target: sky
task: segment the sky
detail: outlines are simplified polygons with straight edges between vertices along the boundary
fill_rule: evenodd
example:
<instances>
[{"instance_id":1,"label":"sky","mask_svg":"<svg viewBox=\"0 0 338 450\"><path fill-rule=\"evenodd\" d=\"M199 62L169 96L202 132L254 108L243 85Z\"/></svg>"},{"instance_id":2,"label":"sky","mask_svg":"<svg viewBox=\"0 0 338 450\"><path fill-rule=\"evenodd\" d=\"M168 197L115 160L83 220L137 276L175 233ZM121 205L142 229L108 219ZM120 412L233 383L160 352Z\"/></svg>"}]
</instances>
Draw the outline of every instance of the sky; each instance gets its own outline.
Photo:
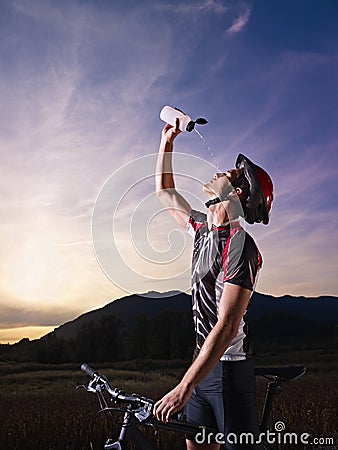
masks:
<instances>
[{"instance_id":1,"label":"sky","mask_svg":"<svg viewBox=\"0 0 338 450\"><path fill-rule=\"evenodd\" d=\"M0 6L0 153L1 157L0 252L0 343L12 343L24 337L37 338L81 314L132 293L161 292L177 290L188 291L192 242L162 209L154 194L155 163L162 125L158 114L164 105L179 107L193 118L206 117L209 123L199 128L207 145L194 133L182 133L175 142L174 167L177 187L196 209L203 208L202 184L210 179L215 170L215 161L224 170L233 167L238 153L243 153L268 171L274 182L275 197L269 226L258 224L246 228L254 237L263 255L264 265L255 290L277 296L286 294L311 296L338 295L337 270L338 137L337 133L338 75L338 3L333 0L237 0L145 0L2 0ZM211 158L207 144L216 159Z\"/></svg>"}]
</instances>

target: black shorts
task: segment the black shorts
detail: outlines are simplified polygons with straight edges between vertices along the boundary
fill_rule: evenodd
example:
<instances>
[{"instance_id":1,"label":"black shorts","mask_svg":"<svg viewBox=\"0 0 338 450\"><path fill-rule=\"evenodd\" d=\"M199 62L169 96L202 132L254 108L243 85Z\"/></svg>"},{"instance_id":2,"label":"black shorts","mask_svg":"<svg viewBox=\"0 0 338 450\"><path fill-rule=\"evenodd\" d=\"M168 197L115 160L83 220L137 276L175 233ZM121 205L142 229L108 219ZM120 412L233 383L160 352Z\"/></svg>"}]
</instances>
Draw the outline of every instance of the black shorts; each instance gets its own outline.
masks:
<instances>
[{"instance_id":1,"label":"black shorts","mask_svg":"<svg viewBox=\"0 0 338 450\"><path fill-rule=\"evenodd\" d=\"M194 390L192 395L185 408L185 414L188 422L206 426L207 428L217 429L220 433L216 442L220 443L220 435L223 435L226 450L251 449L259 450L265 447L251 444L246 445L240 442L239 436L243 433L250 433L254 437L253 441L243 441L246 442L254 442L258 438L259 430L258 417L256 403L256 384L253 361L250 359L237 361L220 361L214 369L207 376ZM210 443L215 442L210 435Z\"/></svg>"}]
</instances>

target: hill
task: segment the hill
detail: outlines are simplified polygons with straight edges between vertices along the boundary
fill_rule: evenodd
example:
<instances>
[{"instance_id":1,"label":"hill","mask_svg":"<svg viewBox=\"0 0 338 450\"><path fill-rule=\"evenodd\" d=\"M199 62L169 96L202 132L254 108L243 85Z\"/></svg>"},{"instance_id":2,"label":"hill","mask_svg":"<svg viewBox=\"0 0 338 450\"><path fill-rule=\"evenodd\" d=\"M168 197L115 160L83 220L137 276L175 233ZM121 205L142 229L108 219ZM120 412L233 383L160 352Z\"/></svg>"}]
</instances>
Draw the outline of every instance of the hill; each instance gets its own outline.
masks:
<instances>
[{"instance_id":1,"label":"hill","mask_svg":"<svg viewBox=\"0 0 338 450\"><path fill-rule=\"evenodd\" d=\"M129 327L135 323L135 319L142 315L150 319L165 311L186 312L190 312L191 304L191 296L181 292L174 293L150 293L146 295L131 295L112 301L103 307L83 314L77 318L58 327L53 332L57 337L61 337L66 339L75 338L82 326L90 321L98 322L105 316L114 316ZM249 312L251 320L258 321L267 316L271 316L286 315L300 318L304 321L314 321L322 324L331 326L337 324L338 310L338 297L324 296L314 298L304 297L296 297L288 295L277 297L255 292L252 297Z\"/></svg>"},{"instance_id":2,"label":"hill","mask_svg":"<svg viewBox=\"0 0 338 450\"><path fill-rule=\"evenodd\" d=\"M13 345L6 344L0 345L0 360L5 361L48 363L61 363L87 361L94 362L107 362L137 359L179 359L190 360L195 344L191 307L191 297L185 293L175 292L161 294L151 292L146 295L131 295L114 301L101 308L82 314L77 318L60 326L40 339L31 341L26 338ZM252 298L249 309L250 323L249 330L250 340L256 353L272 352L301 351L311 349L332 349L336 344L338 303L336 297L324 297L312 298L285 296L277 298L255 292Z\"/></svg>"},{"instance_id":3,"label":"hill","mask_svg":"<svg viewBox=\"0 0 338 450\"><path fill-rule=\"evenodd\" d=\"M114 316L129 327L133 325L137 317L142 315L148 318L152 318L165 311L185 312L190 311L191 301L191 297L185 293L177 292L174 296L172 292L163 294L150 292L147 296L134 294L112 301L103 307L83 314L77 318L71 321L66 323L55 329L53 333L58 337L62 337L66 339L74 338L84 324L90 321L99 322L104 316Z\"/></svg>"}]
</instances>

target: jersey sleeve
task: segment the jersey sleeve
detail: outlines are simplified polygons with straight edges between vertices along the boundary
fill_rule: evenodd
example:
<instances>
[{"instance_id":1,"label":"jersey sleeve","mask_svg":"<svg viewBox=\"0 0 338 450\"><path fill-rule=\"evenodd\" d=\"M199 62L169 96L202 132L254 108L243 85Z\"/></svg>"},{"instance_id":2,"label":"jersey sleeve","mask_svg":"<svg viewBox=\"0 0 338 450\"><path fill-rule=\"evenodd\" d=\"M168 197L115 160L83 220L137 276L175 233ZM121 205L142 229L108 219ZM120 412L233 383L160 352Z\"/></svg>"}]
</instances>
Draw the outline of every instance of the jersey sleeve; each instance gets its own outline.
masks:
<instances>
[{"instance_id":1,"label":"jersey sleeve","mask_svg":"<svg viewBox=\"0 0 338 450\"><path fill-rule=\"evenodd\" d=\"M189 217L186 228L186 231L194 238L196 234L196 233L201 227L206 225L207 220L207 216L206 214L199 211L193 210L192 210Z\"/></svg>"},{"instance_id":2,"label":"jersey sleeve","mask_svg":"<svg viewBox=\"0 0 338 450\"><path fill-rule=\"evenodd\" d=\"M257 282L259 269L262 267L262 257L254 240L243 230L236 232L228 238L223 254L222 264L223 262L224 277L223 281L243 287L253 291Z\"/></svg>"}]
</instances>

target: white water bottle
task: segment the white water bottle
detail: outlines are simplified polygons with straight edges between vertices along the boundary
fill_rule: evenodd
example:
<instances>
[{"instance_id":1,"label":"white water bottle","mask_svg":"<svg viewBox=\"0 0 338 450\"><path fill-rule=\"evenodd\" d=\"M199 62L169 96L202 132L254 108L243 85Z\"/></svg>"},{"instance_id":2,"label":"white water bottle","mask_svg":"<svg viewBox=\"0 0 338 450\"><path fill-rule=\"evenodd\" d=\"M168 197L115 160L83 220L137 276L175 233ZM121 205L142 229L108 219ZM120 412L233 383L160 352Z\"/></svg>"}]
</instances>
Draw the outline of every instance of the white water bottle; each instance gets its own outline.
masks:
<instances>
[{"instance_id":1,"label":"white water bottle","mask_svg":"<svg viewBox=\"0 0 338 450\"><path fill-rule=\"evenodd\" d=\"M176 109L169 106L164 106L160 113L160 119L169 124L175 126L176 119L179 118L179 131L186 131L191 132L194 128L196 123L199 124L203 124L207 123L206 119L200 118L195 121L192 120L190 116L187 115Z\"/></svg>"}]
</instances>

